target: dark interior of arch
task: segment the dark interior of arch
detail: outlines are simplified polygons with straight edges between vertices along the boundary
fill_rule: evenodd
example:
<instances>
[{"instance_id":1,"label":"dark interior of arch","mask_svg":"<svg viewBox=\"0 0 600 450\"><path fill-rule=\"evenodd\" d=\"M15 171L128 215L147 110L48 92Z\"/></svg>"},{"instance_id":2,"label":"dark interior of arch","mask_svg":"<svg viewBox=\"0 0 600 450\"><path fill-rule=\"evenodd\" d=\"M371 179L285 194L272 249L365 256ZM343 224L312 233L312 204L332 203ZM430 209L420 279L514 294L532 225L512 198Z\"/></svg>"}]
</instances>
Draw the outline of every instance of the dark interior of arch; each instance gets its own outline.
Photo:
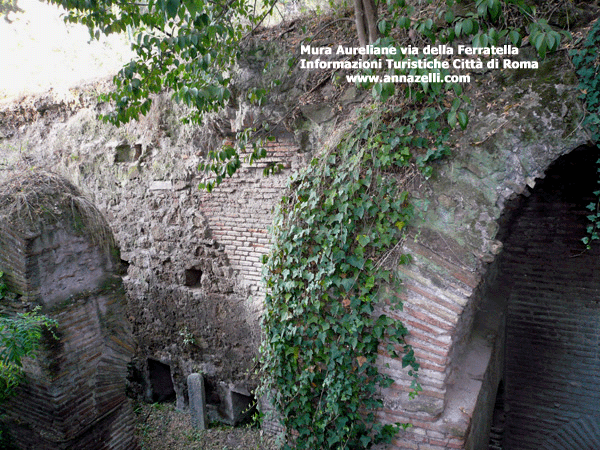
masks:
<instances>
[{"instance_id":1,"label":"dark interior of arch","mask_svg":"<svg viewBox=\"0 0 600 450\"><path fill-rule=\"evenodd\" d=\"M495 404L503 411L496 411L490 450L600 450L600 246L598 242L587 252L580 239L585 236L590 211L585 207L596 200L593 192L599 189L596 161L600 158L600 151L594 147L581 147L555 161L535 187L510 203L502 219L499 238L504 244L503 251L494 270L496 275L488 295L500 301L505 313L505 333L503 382L498 394L503 397Z\"/></svg>"}]
</instances>

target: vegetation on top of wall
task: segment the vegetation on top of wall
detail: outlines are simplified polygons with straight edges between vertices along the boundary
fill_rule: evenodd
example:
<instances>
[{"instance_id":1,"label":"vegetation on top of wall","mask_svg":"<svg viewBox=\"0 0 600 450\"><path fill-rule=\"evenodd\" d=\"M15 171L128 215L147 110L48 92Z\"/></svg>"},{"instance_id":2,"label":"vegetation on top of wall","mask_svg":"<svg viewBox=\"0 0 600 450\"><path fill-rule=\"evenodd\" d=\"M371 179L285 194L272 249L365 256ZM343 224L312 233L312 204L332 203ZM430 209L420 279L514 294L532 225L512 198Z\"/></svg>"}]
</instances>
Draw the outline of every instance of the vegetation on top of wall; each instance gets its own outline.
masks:
<instances>
[{"instance_id":1,"label":"vegetation on top of wall","mask_svg":"<svg viewBox=\"0 0 600 450\"><path fill-rule=\"evenodd\" d=\"M587 126L591 133L591 139L596 145L600 145L600 20L596 20L583 44L583 48L571 52L573 63L576 69L580 82L581 97L585 103L587 113L581 125ZM586 208L591 212L587 217L590 223L587 227L587 235L581 239L589 250L593 241L600 239L600 185L598 190L593 192L597 198L596 202L591 202ZM597 164L600 184L600 159L598 159Z\"/></svg>"},{"instance_id":2,"label":"vegetation on top of wall","mask_svg":"<svg viewBox=\"0 0 600 450\"><path fill-rule=\"evenodd\" d=\"M107 250L114 247L114 238L106 220L94 205L78 191L75 186L63 178L52 173L39 170L29 170L14 175L11 179L0 186L0 209L2 218L12 224L14 228L22 232L40 232L43 225L54 224L61 220L70 223L75 233L88 236L93 243Z\"/></svg>"},{"instance_id":3,"label":"vegetation on top of wall","mask_svg":"<svg viewBox=\"0 0 600 450\"><path fill-rule=\"evenodd\" d=\"M133 40L132 49L136 55L113 79L115 90L101 95L101 100L111 103L113 109L101 118L118 126L148 113L152 104L152 94L170 91L174 100L189 107L189 113L183 121L200 124L205 114L218 111L228 105L232 96L231 83L241 50L241 44L265 19L273 10L277 0L254 2L242 0L169 0L130 2L115 0L92 2L81 0L47 0L68 9L67 22L85 24L89 29L91 37L97 39L102 35L127 32ZM225 177L232 176L241 166L240 155L247 146L255 145L249 159L254 160L267 156L255 139L247 139L256 130L246 129L237 134L235 147L227 146L209 154L206 169L212 173L219 184ZM207 187L212 187L216 182L208 182Z\"/></svg>"}]
</instances>

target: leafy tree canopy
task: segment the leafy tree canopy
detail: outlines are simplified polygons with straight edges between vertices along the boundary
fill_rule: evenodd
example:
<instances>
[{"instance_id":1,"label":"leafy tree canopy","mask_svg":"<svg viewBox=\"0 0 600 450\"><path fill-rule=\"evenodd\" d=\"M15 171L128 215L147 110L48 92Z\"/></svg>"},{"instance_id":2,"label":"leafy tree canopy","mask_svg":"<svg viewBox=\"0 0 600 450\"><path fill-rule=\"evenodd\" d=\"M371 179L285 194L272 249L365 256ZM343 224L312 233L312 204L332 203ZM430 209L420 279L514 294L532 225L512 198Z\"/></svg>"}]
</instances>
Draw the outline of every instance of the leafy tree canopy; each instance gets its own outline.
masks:
<instances>
[{"instance_id":1,"label":"leafy tree canopy","mask_svg":"<svg viewBox=\"0 0 600 450\"><path fill-rule=\"evenodd\" d=\"M260 12L256 4L241 0L148 0L132 1L110 0L49 0L50 3L60 5L68 10L67 22L81 23L88 26L91 35L97 38L102 34L128 32L133 39L132 47L137 56L120 71L114 79L116 90L104 96L104 100L114 101L116 108L104 118L117 125L127 122L148 112L151 105L150 94L171 89L174 99L192 107L192 111L187 119L199 123L204 113L218 110L226 104L232 93L228 89L232 74L228 70L237 59L240 49L239 44L257 24L262 21L274 4L273 0L261 3Z\"/></svg>"}]
</instances>

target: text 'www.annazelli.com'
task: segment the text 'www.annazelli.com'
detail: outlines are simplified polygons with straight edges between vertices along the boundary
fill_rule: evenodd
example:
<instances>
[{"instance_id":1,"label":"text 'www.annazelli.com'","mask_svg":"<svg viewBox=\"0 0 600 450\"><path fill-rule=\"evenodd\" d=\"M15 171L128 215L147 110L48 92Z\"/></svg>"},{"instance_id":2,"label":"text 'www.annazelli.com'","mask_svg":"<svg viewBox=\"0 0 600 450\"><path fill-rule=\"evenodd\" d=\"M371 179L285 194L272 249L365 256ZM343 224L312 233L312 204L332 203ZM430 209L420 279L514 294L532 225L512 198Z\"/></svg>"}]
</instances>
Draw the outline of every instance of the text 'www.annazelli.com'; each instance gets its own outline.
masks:
<instances>
[{"instance_id":1,"label":"text 'www.annazelli.com'","mask_svg":"<svg viewBox=\"0 0 600 450\"><path fill-rule=\"evenodd\" d=\"M470 83L470 75L454 75L450 74L442 76L440 73L434 72L421 75L362 75L356 74L350 75L346 75L346 79L348 83L405 83L409 84L414 83Z\"/></svg>"}]
</instances>

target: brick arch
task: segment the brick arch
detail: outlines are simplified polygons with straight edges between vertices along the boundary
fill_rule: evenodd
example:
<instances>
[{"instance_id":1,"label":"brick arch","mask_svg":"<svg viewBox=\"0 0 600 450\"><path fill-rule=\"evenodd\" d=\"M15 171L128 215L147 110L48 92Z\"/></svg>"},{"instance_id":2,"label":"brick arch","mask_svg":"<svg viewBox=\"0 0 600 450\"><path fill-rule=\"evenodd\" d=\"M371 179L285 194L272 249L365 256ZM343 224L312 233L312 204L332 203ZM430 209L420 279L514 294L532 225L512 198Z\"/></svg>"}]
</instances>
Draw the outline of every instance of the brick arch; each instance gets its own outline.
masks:
<instances>
[{"instance_id":1,"label":"brick arch","mask_svg":"<svg viewBox=\"0 0 600 450\"><path fill-rule=\"evenodd\" d=\"M17 174L0 187L0 269L7 274L7 283L12 294L3 299L0 308L3 314L27 311L38 305L42 313L57 321L56 334L58 341L46 332L37 358L24 361L25 380L18 388L16 395L7 402L2 420L18 448L46 450L135 450L139 448L135 435L133 410L125 394L127 367L135 347L126 313L126 300L121 278L116 273L115 251L111 232L100 213L71 183L56 174L33 171ZM14 205L28 205L25 210ZM106 237L100 241L98 233Z\"/></svg>"},{"instance_id":2,"label":"brick arch","mask_svg":"<svg viewBox=\"0 0 600 450\"><path fill-rule=\"evenodd\" d=\"M538 176L525 183L519 194L504 202L488 252L478 255L478 266L464 263L470 252L454 238L437 230L424 228L418 240L408 239L403 250L413 255L413 264L401 268L404 280L402 295L405 301L404 311L398 315L411 329L411 341L422 364L421 377L424 391L414 402L408 399L398 364L382 356L382 362L389 364L388 372L400 380L385 393L386 407L380 414L385 421L402 418L412 422L417 429L403 432L395 442L395 448L436 449L487 449L497 390L502 380L507 384L502 404L512 409L513 414L506 417L506 428L512 427L512 434L504 437L511 450L537 449L543 440L557 429L594 412L600 393L593 393L598 368L586 369L590 360L598 360L598 329L600 310L592 292L598 291L600 267L597 263L600 249L581 255L588 213L585 207L595 196L597 148L577 146L553 159L548 155L546 166ZM560 351L575 354L571 362L562 366L552 352L559 351L555 346L545 350L536 345L536 338L561 337L566 341ZM541 374L554 372L554 377L545 382L551 387L559 378L567 390L556 389L553 398L547 385L536 392L523 394L523 381L528 376L529 387L540 387ZM591 293L592 297L581 297L578 308L570 315L564 314L570 307L560 304L566 293L577 289ZM557 294L551 302L532 310L531 297L544 292ZM563 320L562 332L541 325ZM533 343L525 341L529 327L534 327ZM573 328L579 328L579 337L572 341ZM542 351L549 352L549 359L537 358ZM575 368L582 369L569 379L568 373ZM591 309L599 313L587 323ZM527 365L515 358L528 358L532 363ZM522 395L532 399L529 403L519 401ZM532 407L531 402L542 404L538 410ZM581 403L586 397L588 408L582 408ZM571 412L561 413L570 403ZM570 306L578 302L568 299ZM530 283L533 277L539 285ZM539 400L547 396L545 404Z\"/></svg>"},{"instance_id":3,"label":"brick arch","mask_svg":"<svg viewBox=\"0 0 600 450\"><path fill-rule=\"evenodd\" d=\"M596 414L592 415L588 415L580 419L569 422L546 439L540 446L540 450L594 450L600 448L600 415Z\"/></svg>"},{"instance_id":4,"label":"brick arch","mask_svg":"<svg viewBox=\"0 0 600 450\"><path fill-rule=\"evenodd\" d=\"M417 201L427 200L429 205L422 222L404 244L404 250L414 256L412 265L403 267L405 311L399 316L409 325L412 341L422 365L421 376L424 392L414 401L408 401L407 388L408 379L397 361L381 356L382 366L398 381L385 393L385 408L379 413L384 421L411 422L415 426L398 436L392 447L397 449L426 450L482 448L476 438L484 435L500 376L502 339L492 318L500 317L492 308L482 319L475 314L492 306L483 294L492 280L502 243L498 239L499 219L512 196L521 194L541 176L555 159L587 141L587 135L579 126L582 117L575 77L562 51L557 56L545 59L539 71L483 72L468 88L472 97L469 128L464 135L453 135L453 158L436 165L435 176L414 192ZM134 235L156 220L157 214L145 211L151 199L161 198L164 203L180 201L188 207L200 209L208 219L212 238L222 244L233 269L239 272L242 287L253 295L239 302L248 310L242 319L256 324L261 313L260 254L265 253L268 240L264 221L268 222L268 210L283 193L284 182L271 185L254 176L254 169L239 174L234 185L225 183L216 197L201 199L195 187L200 180L189 171L197 165L197 149L192 145L182 147L164 137L160 134L142 141L153 143L144 149L142 158L153 163L127 167L121 157L114 157L115 164L91 171L86 165L95 166L107 149L86 138L78 142L83 160L65 159L60 163L64 173L80 174L80 183L93 187L121 232L117 239L128 248L123 258L131 263L130 274L147 263L147 254L155 252L164 262L183 252L172 252L169 239L136 240ZM49 143L50 136L80 136L79 128L59 124L33 147L40 153L40 166L55 161L54 149L63 144ZM316 133L302 131L302 141L317 147L338 123L337 118L329 124L315 124ZM273 156L302 161L308 154L287 157L297 149L290 136L277 145ZM173 228L178 238L196 227L189 218ZM185 280L185 270L202 270L192 264L181 267L182 273L172 274ZM127 179L121 189L113 192L114 179ZM139 303L146 301L132 286L130 291ZM161 168L174 166L171 175ZM148 136L148 130L140 130L139 136ZM194 284L195 277L190 272L189 283ZM185 285L187 291L198 288Z\"/></svg>"},{"instance_id":5,"label":"brick arch","mask_svg":"<svg viewBox=\"0 0 600 450\"><path fill-rule=\"evenodd\" d=\"M585 206L596 201L593 191L598 189L596 166L599 150L595 147L581 147L555 161L546 172L544 179L513 203L514 209L508 212L500 231L504 247L498 265L498 275L491 294L498 296L506 322L505 361L503 374L506 384L504 399L506 409L505 448L517 450L538 449L549 434L596 412L600 397L597 387L600 364L599 336L600 332L600 250L597 245L585 252L581 239L586 233L588 211ZM600 437L589 435L592 440Z\"/></svg>"},{"instance_id":6,"label":"brick arch","mask_svg":"<svg viewBox=\"0 0 600 450\"><path fill-rule=\"evenodd\" d=\"M420 222L402 245L403 252L412 254L412 264L399 267L403 280L400 294L404 301L404 310L395 315L406 323L411 334L410 339L421 365L420 380L424 391L413 401L408 396L409 378L398 362L381 355L381 367L397 381L383 392L385 405L378 415L385 422L411 422L413 427L400 433L390 447L394 449L433 450L458 449L479 450L487 448L498 387L504 374L504 292L498 289L498 273L503 246L503 217L515 207L514 199L529 194L557 159L586 143L587 138L583 130L570 128L581 114L581 109L570 94L572 86L540 83L534 76L517 80L513 89L522 93L509 121L493 112L475 114L470 125L471 134L459 138L452 158L439 164L434 178L423 183L413 192L418 201L428 202L428 207ZM514 102L514 91L509 96L493 97L500 104ZM540 107L540 93L552 93L544 107ZM474 106L477 111L485 110L481 103Z\"/></svg>"}]
</instances>

